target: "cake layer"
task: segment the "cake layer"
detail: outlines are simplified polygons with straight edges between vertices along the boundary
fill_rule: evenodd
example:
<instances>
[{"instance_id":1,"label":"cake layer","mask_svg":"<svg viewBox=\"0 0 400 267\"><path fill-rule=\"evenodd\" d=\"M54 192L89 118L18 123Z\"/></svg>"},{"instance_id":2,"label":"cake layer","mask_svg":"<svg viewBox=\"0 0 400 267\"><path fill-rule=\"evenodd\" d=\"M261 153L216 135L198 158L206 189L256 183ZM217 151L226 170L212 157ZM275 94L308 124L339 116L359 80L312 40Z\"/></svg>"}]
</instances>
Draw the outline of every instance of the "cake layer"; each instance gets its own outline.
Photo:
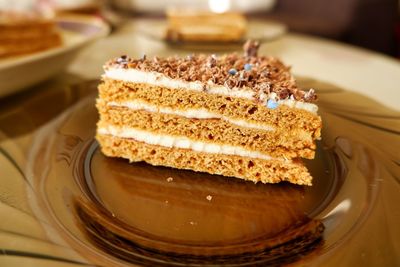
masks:
<instances>
[{"instance_id":1,"label":"cake layer","mask_svg":"<svg viewBox=\"0 0 400 267\"><path fill-rule=\"evenodd\" d=\"M127 82L105 78L103 83L99 85L99 94L100 98L107 102L127 102L133 100L139 100L154 106L158 106L167 107L175 109L197 109L206 108L208 112L220 115L229 118L246 120L246 122L264 125L282 129L286 131L299 130L309 133L313 140L320 137L321 120L319 116L303 109L291 108L285 105L280 105L274 109L268 108L251 100L243 98L237 98L216 94L208 94L204 92L200 92L174 89L147 84Z\"/></svg>"},{"instance_id":2,"label":"cake layer","mask_svg":"<svg viewBox=\"0 0 400 267\"><path fill-rule=\"evenodd\" d=\"M0 46L0 57L4 57L16 55L29 53L43 50L61 45L61 38L57 33L52 35L48 35L44 37L15 40L1 41Z\"/></svg>"},{"instance_id":3,"label":"cake layer","mask_svg":"<svg viewBox=\"0 0 400 267\"><path fill-rule=\"evenodd\" d=\"M245 97L251 100L259 102L264 105L270 100L295 100L307 104L312 104L317 98L314 90L303 91L296 85L296 81L290 72L290 67L286 66L277 58L257 55L259 46L258 42L247 41L244 45L244 53L240 55L236 53L221 56L211 55L191 55L184 57L149 58L145 55L138 59L134 59L127 56L122 56L106 63L104 67L105 73L103 77L110 78L127 82L144 83L173 88L181 88L238 97Z\"/></svg>"},{"instance_id":4,"label":"cake layer","mask_svg":"<svg viewBox=\"0 0 400 267\"><path fill-rule=\"evenodd\" d=\"M247 157L232 155L228 155L213 153L198 152L193 150L178 148L172 148L139 142L134 139L115 137L98 133L96 137L100 144L102 152L107 156L114 157L124 157L132 162L143 161L153 165L159 165L182 169L186 169L213 174L235 177L253 181L253 182L274 183L285 181L301 185L311 185L311 177L307 170L300 161L291 162L273 159L258 159Z\"/></svg>"},{"instance_id":5,"label":"cake layer","mask_svg":"<svg viewBox=\"0 0 400 267\"><path fill-rule=\"evenodd\" d=\"M4 15L0 23L0 57L5 57L30 53L43 50L61 45L62 40L55 21L54 20L32 14L25 14L23 13L19 14L9 13Z\"/></svg>"},{"instance_id":6,"label":"cake layer","mask_svg":"<svg viewBox=\"0 0 400 267\"><path fill-rule=\"evenodd\" d=\"M219 119L227 122L234 125L247 128L252 128L267 131L273 131L276 129L269 125L257 123L249 122L242 119L238 119L227 117L221 114L210 112L205 108L190 109L183 109L160 106L153 105L139 100L135 100L124 102L106 102L99 99L97 105L100 106L107 106L107 108L126 108L132 110L142 110L147 111L153 113L159 113L173 115L193 119Z\"/></svg>"},{"instance_id":7,"label":"cake layer","mask_svg":"<svg viewBox=\"0 0 400 267\"><path fill-rule=\"evenodd\" d=\"M52 34L57 33L57 30L54 21L48 21L38 22L32 21L34 22L23 24L12 24L8 25L0 24L0 41L10 40L23 39L36 38L45 37Z\"/></svg>"},{"instance_id":8,"label":"cake layer","mask_svg":"<svg viewBox=\"0 0 400 267\"><path fill-rule=\"evenodd\" d=\"M109 135L116 137L131 139L148 144L154 145L158 145L171 148L179 148L188 149L199 152L203 152L215 154L235 155L253 158L268 159L284 160L288 162L292 160L281 158L274 158L267 154L252 150L248 150L242 147L225 144L220 144L212 142L205 142L183 136L179 136L156 133L153 132L135 128L123 127L117 127L109 125L104 127L99 127L97 132L100 134Z\"/></svg>"},{"instance_id":9,"label":"cake layer","mask_svg":"<svg viewBox=\"0 0 400 267\"><path fill-rule=\"evenodd\" d=\"M97 106L100 114L99 128L103 128L110 125L120 127L126 127L150 131L159 134L163 134L177 136L184 136L191 139L211 143L238 146L245 149L267 154L276 157L295 158L300 157L309 158L313 158L315 145L311 137L308 133L301 130L295 130L288 132L277 129L268 128L263 130L259 128L239 126L223 119L203 119L189 118L172 114L168 114L155 112L151 112L141 109L135 110L124 107L109 106L99 101Z\"/></svg>"},{"instance_id":10,"label":"cake layer","mask_svg":"<svg viewBox=\"0 0 400 267\"><path fill-rule=\"evenodd\" d=\"M147 72L135 69L109 68L103 76L105 78L127 82L138 83L170 88L171 89L186 90L202 92L206 92L210 94L216 94L233 97L244 98L251 100L265 103L268 99L266 94L260 94L256 99L256 93L250 88L245 88L233 87L231 88L221 85L214 84L210 79L206 84L199 81L191 81L191 82L180 80L175 80L170 78L163 74L154 72ZM277 104L281 104L306 110L313 113L317 112L318 108L315 104L302 101L296 101L293 99L280 99Z\"/></svg>"}]
</instances>

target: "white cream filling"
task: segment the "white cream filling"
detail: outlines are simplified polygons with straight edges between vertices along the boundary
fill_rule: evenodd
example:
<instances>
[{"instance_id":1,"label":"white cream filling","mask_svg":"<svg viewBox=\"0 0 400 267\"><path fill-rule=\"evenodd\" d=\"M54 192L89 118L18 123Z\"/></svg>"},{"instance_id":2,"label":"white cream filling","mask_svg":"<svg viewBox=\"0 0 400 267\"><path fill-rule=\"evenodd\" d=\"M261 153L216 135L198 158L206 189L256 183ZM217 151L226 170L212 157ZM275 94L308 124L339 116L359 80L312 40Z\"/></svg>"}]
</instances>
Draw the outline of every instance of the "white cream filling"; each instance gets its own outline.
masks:
<instances>
[{"instance_id":1,"label":"white cream filling","mask_svg":"<svg viewBox=\"0 0 400 267\"><path fill-rule=\"evenodd\" d=\"M103 77L119 80L127 82L144 83L151 84L151 85L167 87L173 89L186 89L196 91L203 91L204 86L206 87L208 93L224 95L241 98L254 99L254 92L250 89L234 87L235 88L230 88L223 86L214 84L211 80L205 84L199 81L191 82L176 79L172 79L160 73L154 72L146 72L130 68L126 69L122 68L107 68ZM309 103L289 99L285 100L279 100L278 103L294 108L302 109L314 113L318 111L318 106L312 103Z\"/></svg>"},{"instance_id":2,"label":"white cream filling","mask_svg":"<svg viewBox=\"0 0 400 267\"><path fill-rule=\"evenodd\" d=\"M147 143L145 144L157 145L172 148L190 149L197 152L201 152L217 154L235 155L244 157L264 159L268 160L272 159L276 159L266 154L255 151L248 150L238 146L224 145L193 140L187 137L156 134L151 132L128 127L116 127L111 125L97 129L99 134L110 135L122 138L131 138L137 141ZM277 159L281 161L286 159Z\"/></svg>"},{"instance_id":3,"label":"white cream filling","mask_svg":"<svg viewBox=\"0 0 400 267\"><path fill-rule=\"evenodd\" d=\"M105 70L104 77L130 82L141 83L145 83L154 85L167 87L173 89L187 89L195 91L203 91L204 83L200 82L201 81L189 82L185 81L176 79L172 79L160 73L154 72L146 72L134 69L110 68ZM225 95L242 98L253 99L254 92L249 89L245 90L237 88L233 88L231 89L224 86L216 85L210 81L206 85L208 93Z\"/></svg>"},{"instance_id":4,"label":"white cream filling","mask_svg":"<svg viewBox=\"0 0 400 267\"><path fill-rule=\"evenodd\" d=\"M167 107L160 107L153 105L141 101L133 100L135 101L117 102L108 102L107 105L112 106L121 107L125 107L134 110L144 110L150 112L157 113L161 113L175 115L184 117L188 118L203 119L221 119L233 124L237 125L241 127L252 128L268 131L274 131L275 129L273 126L254 123L250 123L244 120L240 119L235 119L224 116L220 114L214 113L208 111L204 108L196 109L188 109L184 110L174 109Z\"/></svg>"},{"instance_id":5,"label":"white cream filling","mask_svg":"<svg viewBox=\"0 0 400 267\"><path fill-rule=\"evenodd\" d=\"M285 105L291 108L296 108L305 110L310 112L314 114L317 114L318 108L318 106L314 104L305 102L298 101L290 99L287 99L283 100L278 100L277 103Z\"/></svg>"}]
</instances>

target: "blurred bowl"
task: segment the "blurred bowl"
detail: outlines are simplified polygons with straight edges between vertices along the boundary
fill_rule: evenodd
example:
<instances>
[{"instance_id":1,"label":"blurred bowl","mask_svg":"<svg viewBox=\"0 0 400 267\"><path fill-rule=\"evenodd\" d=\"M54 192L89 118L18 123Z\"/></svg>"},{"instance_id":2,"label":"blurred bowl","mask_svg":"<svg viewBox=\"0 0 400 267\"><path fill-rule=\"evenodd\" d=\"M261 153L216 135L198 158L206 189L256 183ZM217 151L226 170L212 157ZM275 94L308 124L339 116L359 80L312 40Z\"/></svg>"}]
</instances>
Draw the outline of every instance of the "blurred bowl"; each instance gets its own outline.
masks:
<instances>
[{"instance_id":1,"label":"blurred bowl","mask_svg":"<svg viewBox=\"0 0 400 267\"><path fill-rule=\"evenodd\" d=\"M60 17L56 19L63 38L63 44L59 47L54 48L35 53L8 58L0 60L0 97L5 96L18 91L45 80L60 72L73 60L75 55L86 45L98 38L105 36L109 33L109 26L99 18L93 16L71 15L70 16Z\"/></svg>"}]
</instances>

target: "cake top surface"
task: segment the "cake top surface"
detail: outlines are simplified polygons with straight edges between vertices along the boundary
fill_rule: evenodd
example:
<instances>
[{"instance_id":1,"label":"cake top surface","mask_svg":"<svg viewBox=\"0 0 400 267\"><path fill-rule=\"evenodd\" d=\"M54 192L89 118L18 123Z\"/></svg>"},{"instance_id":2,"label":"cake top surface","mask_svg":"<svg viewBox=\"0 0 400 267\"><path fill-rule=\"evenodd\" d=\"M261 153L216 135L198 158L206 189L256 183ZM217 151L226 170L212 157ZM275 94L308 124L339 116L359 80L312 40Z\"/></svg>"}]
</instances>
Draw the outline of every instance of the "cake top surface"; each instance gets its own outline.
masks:
<instances>
[{"instance_id":1,"label":"cake top surface","mask_svg":"<svg viewBox=\"0 0 400 267\"><path fill-rule=\"evenodd\" d=\"M314 102L317 98L313 88L306 92L297 87L294 77L290 74L290 67L286 66L278 59L274 57L264 56L258 56L259 42L247 41L243 47L243 54L234 53L220 56L199 54L200 55L190 55L186 57L165 57L167 58L154 57L150 59L145 56L138 59L133 59L125 55L107 62L105 66L105 70L112 68L133 69L146 72L154 72L163 74L172 79L177 79L189 82L201 82L205 84L212 82L213 84L227 87L233 90L250 89L254 91L256 96L259 100L273 97L278 100L290 99L307 102Z\"/></svg>"}]
</instances>

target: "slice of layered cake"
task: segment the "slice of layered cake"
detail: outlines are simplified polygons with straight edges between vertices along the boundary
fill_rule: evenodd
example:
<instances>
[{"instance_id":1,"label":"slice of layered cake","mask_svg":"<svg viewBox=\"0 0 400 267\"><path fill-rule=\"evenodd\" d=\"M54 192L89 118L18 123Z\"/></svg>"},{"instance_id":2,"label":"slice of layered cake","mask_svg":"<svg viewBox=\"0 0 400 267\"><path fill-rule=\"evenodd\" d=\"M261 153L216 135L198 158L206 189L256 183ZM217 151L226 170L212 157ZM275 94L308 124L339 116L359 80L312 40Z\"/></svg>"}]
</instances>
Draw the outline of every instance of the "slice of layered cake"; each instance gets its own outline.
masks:
<instances>
[{"instance_id":1,"label":"slice of layered cake","mask_svg":"<svg viewBox=\"0 0 400 267\"><path fill-rule=\"evenodd\" d=\"M52 14L46 14L37 8L36 7L30 10L31 6L27 3L26 10L3 10L0 4L0 58L3 58L32 53L45 50L59 46L62 44L62 38Z\"/></svg>"},{"instance_id":2,"label":"slice of layered cake","mask_svg":"<svg viewBox=\"0 0 400 267\"><path fill-rule=\"evenodd\" d=\"M317 114L316 97L314 90L303 91L298 88L288 67L276 58L257 55L258 43L248 41L244 47L244 55L231 54L218 57L214 55L193 55L185 57L154 58L149 59L144 56L138 60L123 56L106 63L102 82L99 86L99 97L96 104L100 114L97 131L97 139L103 152L106 156L127 158L130 162L144 161L150 164L166 166L240 178L256 182L273 183L284 181L302 185L311 185L312 178L300 158L313 159L315 151L315 140L320 137L321 119Z\"/></svg>"}]
</instances>

